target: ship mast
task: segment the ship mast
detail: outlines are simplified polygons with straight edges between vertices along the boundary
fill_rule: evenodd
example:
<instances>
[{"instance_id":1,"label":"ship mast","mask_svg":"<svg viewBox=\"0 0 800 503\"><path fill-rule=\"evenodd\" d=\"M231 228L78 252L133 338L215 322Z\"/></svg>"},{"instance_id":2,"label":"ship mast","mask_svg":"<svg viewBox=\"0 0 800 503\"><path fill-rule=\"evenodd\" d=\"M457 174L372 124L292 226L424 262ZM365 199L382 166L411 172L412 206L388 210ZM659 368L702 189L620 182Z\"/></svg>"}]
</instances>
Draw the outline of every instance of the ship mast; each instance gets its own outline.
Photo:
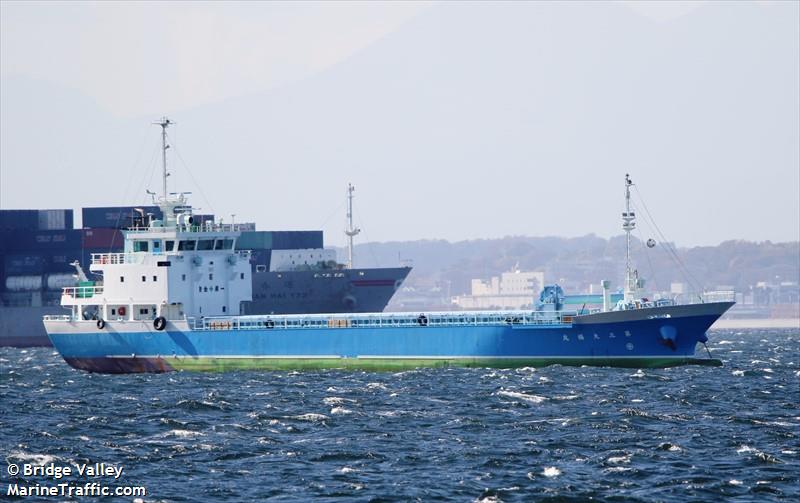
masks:
<instances>
[{"instance_id":1,"label":"ship mast","mask_svg":"<svg viewBox=\"0 0 800 503\"><path fill-rule=\"evenodd\" d=\"M626 234L626 267L625 280L624 299L625 303L633 302L635 298L637 283L637 273L632 270L630 256L631 232L635 228L636 222L635 212L631 211L630 204L630 188L633 184L628 173L625 176L625 211L622 215L623 224L622 227Z\"/></svg>"},{"instance_id":2,"label":"ship mast","mask_svg":"<svg viewBox=\"0 0 800 503\"><path fill-rule=\"evenodd\" d=\"M191 217L191 208L186 206L186 200L185 195L191 192L183 192L171 197L167 190L167 178L171 175L167 170L167 149L171 148L167 143L167 128L175 123L166 117L162 117L159 121L152 123L162 128L162 196L156 201L155 194L151 193L153 196L154 204L158 204L162 212L163 225L169 227L175 226L178 222L178 214L186 215ZM190 217L187 222L192 222Z\"/></svg>"},{"instance_id":3,"label":"ship mast","mask_svg":"<svg viewBox=\"0 0 800 503\"><path fill-rule=\"evenodd\" d=\"M352 184L348 183L348 208L347 213L348 227L345 233L348 237L348 260L347 265L348 269L353 269L353 237L361 232L361 229L353 227L353 213L352 209L353 193L355 189Z\"/></svg>"},{"instance_id":4,"label":"ship mast","mask_svg":"<svg viewBox=\"0 0 800 503\"><path fill-rule=\"evenodd\" d=\"M152 123L161 126L162 130L162 196L164 201L166 202L168 194L167 193L167 178L169 175L167 171L166 152L169 147L166 142L166 128L173 123L166 117L162 117L158 122Z\"/></svg>"}]
</instances>

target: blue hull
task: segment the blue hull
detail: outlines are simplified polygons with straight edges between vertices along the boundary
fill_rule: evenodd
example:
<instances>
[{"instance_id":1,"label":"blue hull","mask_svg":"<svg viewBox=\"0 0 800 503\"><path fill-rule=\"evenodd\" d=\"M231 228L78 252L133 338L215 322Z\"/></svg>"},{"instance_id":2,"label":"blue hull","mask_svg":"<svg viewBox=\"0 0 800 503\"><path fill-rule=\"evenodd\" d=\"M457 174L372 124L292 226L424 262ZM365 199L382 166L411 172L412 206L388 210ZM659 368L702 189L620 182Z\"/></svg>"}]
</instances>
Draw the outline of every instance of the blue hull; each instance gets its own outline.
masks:
<instances>
[{"instance_id":1,"label":"blue hull","mask_svg":"<svg viewBox=\"0 0 800 503\"><path fill-rule=\"evenodd\" d=\"M554 363L629 366L665 366L696 362L695 351L697 344L707 340L705 332L732 303L715 303L578 316L566 322L463 324L451 323L444 326L418 325L349 326L345 327L280 325L281 317L273 317L273 326L269 328L249 317L229 318L227 322L211 323L198 330L171 323L164 332L155 331L145 322L111 322L101 331L90 322L46 321L51 341L68 363L79 369L96 372L159 372L184 369L215 370L258 368L336 368L389 369L425 366L508 366L546 365ZM468 317L470 313L452 313L456 317Z\"/></svg>"}]
</instances>

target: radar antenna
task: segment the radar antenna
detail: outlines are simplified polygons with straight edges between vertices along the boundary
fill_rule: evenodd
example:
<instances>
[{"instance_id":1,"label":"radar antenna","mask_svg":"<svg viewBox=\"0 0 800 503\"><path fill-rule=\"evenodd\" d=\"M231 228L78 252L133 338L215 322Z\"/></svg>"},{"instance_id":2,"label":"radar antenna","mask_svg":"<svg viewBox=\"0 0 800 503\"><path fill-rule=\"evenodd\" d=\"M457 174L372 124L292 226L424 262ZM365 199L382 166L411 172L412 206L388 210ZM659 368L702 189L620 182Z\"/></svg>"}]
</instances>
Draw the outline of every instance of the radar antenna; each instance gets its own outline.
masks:
<instances>
[{"instance_id":1,"label":"radar antenna","mask_svg":"<svg viewBox=\"0 0 800 503\"><path fill-rule=\"evenodd\" d=\"M348 227L345 233L348 237L348 261L347 265L348 269L353 269L353 237L360 233L362 229L354 227L353 222L353 213L352 209L353 193L355 189L352 184L348 183L348 208L347 213Z\"/></svg>"}]
</instances>

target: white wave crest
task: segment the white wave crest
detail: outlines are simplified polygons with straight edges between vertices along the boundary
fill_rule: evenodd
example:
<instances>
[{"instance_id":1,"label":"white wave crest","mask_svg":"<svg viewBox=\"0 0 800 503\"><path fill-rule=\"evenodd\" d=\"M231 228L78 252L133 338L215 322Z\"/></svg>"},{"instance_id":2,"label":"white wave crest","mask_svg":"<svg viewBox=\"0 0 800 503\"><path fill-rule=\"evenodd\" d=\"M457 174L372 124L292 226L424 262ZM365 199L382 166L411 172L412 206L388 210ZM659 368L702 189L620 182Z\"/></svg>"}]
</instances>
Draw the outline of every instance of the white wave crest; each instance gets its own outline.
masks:
<instances>
[{"instance_id":1,"label":"white wave crest","mask_svg":"<svg viewBox=\"0 0 800 503\"><path fill-rule=\"evenodd\" d=\"M171 436L179 438L193 438L199 436L204 436L204 433L189 430L173 429L168 432L165 436Z\"/></svg>"},{"instance_id":2,"label":"white wave crest","mask_svg":"<svg viewBox=\"0 0 800 503\"><path fill-rule=\"evenodd\" d=\"M52 464L58 458L55 456L47 454L38 454L28 453L21 451L14 451L9 454L7 458L9 460L14 460L19 463L22 462L37 466Z\"/></svg>"},{"instance_id":3,"label":"white wave crest","mask_svg":"<svg viewBox=\"0 0 800 503\"><path fill-rule=\"evenodd\" d=\"M555 477L561 474L561 472L558 468L554 467L545 467L542 473L542 475L546 476L547 477Z\"/></svg>"},{"instance_id":4,"label":"white wave crest","mask_svg":"<svg viewBox=\"0 0 800 503\"><path fill-rule=\"evenodd\" d=\"M631 459L631 454L626 454L622 456L618 456L610 457L606 461L611 464L616 464L629 463Z\"/></svg>"},{"instance_id":5,"label":"white wave crest","mask_svg":"<svg viewBox=\"0 0 800 503\"><path fill-rule=\"evenodd\" d=\"M323 403L327 405L340 405L346 403L354 403L355 401L356 400L337 397L327 397L323 399Z\"/></svg>"},{"instance_id":6,"label":"white wave crest","mask_svg":"<svg viewBox=\"0 0 800 503\"><path fill-rule=\"evenodd\" d=\"M327 415L313 413L300 414L302 415L291 416L288 418L304 421L312 421L310 422L324 421L328 419Z\"/></svg>"},{"instance_id":7,"label":"white wave crest","mask_svg":"<svg viewBox=\"0 0 800 503\"><path fill-rule=\"evenodd\" d=\"M564 395L562 396L558 396L554 397L555 399L560 400L571 400L578 399L579 397L579 395Z\"/></svg>"},{"instance_id":8,"label":"white wave crest","mask_svg":"<svg viewBox=\"0 0 800 503\"><path fill-rule=\"evenodd\" d=\"M532 403L539 404L549 399L546 397L518 392L508 391L502 390L498 392L497 391L497 395L523 400Z\"/></svg>"}]
</instances>

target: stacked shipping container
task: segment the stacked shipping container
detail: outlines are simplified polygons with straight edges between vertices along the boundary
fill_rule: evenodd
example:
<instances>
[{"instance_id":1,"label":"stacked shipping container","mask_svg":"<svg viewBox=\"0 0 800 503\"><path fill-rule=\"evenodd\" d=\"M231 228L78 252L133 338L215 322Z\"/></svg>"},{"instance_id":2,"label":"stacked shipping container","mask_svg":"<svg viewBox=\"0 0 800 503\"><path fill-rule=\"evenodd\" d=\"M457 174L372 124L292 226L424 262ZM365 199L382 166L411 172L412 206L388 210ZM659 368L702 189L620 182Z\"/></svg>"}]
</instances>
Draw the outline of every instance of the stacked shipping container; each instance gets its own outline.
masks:
<instances>
[{"instance_id":1,"label":"stacked shipping container","mask_svg":"<svg viewBox=\"0 0 800 503\"><path fill-rule=\"evenodd\" d=\"M66 281L71 279L72 269L69 265L72 261L82 259L82 237L80 231L73 229L73 211L68 209L54 210L0 210L0 301L5 305L40 305L55 302L58 296L58 291Z\"/></svg>"}]
</instances>

